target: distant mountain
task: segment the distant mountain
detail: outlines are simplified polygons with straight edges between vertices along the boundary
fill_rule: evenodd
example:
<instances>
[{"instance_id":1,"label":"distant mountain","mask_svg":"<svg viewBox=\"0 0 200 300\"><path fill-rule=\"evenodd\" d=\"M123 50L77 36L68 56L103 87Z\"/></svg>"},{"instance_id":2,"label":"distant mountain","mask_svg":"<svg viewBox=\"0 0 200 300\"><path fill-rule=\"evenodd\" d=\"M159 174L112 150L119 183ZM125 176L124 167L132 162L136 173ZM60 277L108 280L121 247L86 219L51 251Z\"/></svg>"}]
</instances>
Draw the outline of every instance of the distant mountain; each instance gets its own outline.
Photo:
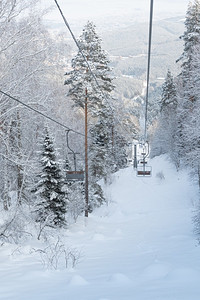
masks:
<instances>
[{"instance_id":1,"label":"distant mountain","mask_svg":"<svg viewBox=\"0 0 200 300\"><path fill-rule=\"evenodd\" d=\"M145 94L144 83L146 81L148 41L148 23L137 23L119 28L111 28L102 33L103 48L107 51L110 58L113 69L114 76L116 77L115 81L116 87L115 92L117 97L121 98L126 106L131 105L135 111L135 115L140 115L144 109L141 109L144 103L143 99ZM179 37L184 33L184 17L174 17L158 21L153 23L152 46L151 58L150 75L149 104L149 122L151 123L158 114L161 95L161 86L167 73L169 68L175 77L180 71L180 67L175 61L181 56L183 49L183 43Z\"/></svg>"},{"instance_id":2,"label":"distant mountain","mask_svg":"<svg viewBox=\"0 0 200 300\"><path fill-rule=\"evenodd\" d=\"M107 50L109 54L116 73L119 74L119 70L122 75L131 75L138 78L144 79L146 70L147 62L148 36L148 23L135 23L133 25L121 28L113 29L112 28L108 31L102 33L103 48ZM179 37L184 32L184 18L177 17L158 21L153 23L152 47L151 66L151 75L153 80L161 77L165 77L167 72L168 68L175 74L179 71L176 61L180 56L183 50L183 44Z\"/></svg>"},{"instance_id":3,"label":"distant mountain","mask_svg":"<svg viewBox=\"0 0 200 300\"><path fill-rule=\"evenodd\" d=\"M97 32L102 39L103 48L108 52L114 68L115 75L127 75L135 77L138 79L145 79L147 60L148 38L149 23L137 22L133 19L113 19L108 21L101 24L98 20L97 27ZM183 50L183 46L182 41L178 38L184 33L184 17L175 17L153 22L152 48L151 63L151 72L152 80L163 77L166 75L168 68L176 75L179 71L176 61L180 56ZM50 31L56 34L61 31L65 32L65 39L72 47L74 53L78 50L69 32L61 20L60 22L46 21L46 24ZM80 22L72 23L71 27L76 37L80 37L79 36L85 23L81 19Z\"/></svg>"}]
</instances>

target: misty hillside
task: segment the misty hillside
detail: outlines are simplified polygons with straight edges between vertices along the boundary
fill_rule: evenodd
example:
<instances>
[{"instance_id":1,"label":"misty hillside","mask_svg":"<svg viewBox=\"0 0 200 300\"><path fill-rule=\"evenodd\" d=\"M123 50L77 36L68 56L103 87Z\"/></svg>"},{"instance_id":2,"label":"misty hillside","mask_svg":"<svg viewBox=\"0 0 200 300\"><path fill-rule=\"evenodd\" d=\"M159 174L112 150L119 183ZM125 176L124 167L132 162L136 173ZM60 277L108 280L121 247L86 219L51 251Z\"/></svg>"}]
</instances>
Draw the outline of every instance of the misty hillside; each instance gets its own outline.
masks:
<instances>
[{"instance_id":1,"label":"misty hillside","mask_svg":"<svg viewBox=\"0 0 200 300\"><path fill-rule=\"evenodd\" d=\"M115 75L129 75L143 79L146 77L147 54L148 44L148 22L136 22L134 18L126 20L118 20L118 24L116 19L108 20L106 24L95 23L97 31L102 40L102 48L107 51L111 60ZM174 17L153 22L152 45L151 74L153 80L159 77L165 77L168 67L174 73L178 73L178 66L175 61L180 57L183 49L183 44L179 37L184 33L184 22L185 16L182 17ZM77 48L69 33L66 29L62 22L49 22L45 22L51 32L64 32L63 37L72 48L75 53ZM78 23L72 23L71 27L75 33L75 36L78 38L84 25L85 25L87 21L81 21ZM162 65L160 62L162 59Z\"/></svg>"},{"instance_id":2,"label":"misty hillside","mask_svg":"<svg viewBox=\"0 0 200 300\"><path fill-rule=\"evenodd\" d=\"M107 31L101 34L102 38L103 48L108 52L113 69L113 73L115 77L116 91L116 95L122 98L127 106L127 100L131 100L130 105L138 108L138 101L141 105L142 98L139 96L144 90L144 81L146 80L148 41L148 29L149 24L147 23L137 23L125 26L121 28L112 27ZM179 65L175 62L180 56L183 50L183 45L180 37L184 31L184 18L178 17L174 17L154 22L153 27L152 40L150 78L150 92L149 96L152 110L153 109L157 115L156 107L160 100L161 90L162 83L166 75L169 68L175 77L179 72Z\"/></svg>"},{"instance_id":3,"label":"misty hillside","mask_svg":"<svg viewBox=\"0 0 200 300\"><path fill-rule=\"evenodd\" d=\"M110 55L116 72L120 70L122 74L143 78L145 75L146 69L148 42L148 23L138 23L124 28L112 29L102 34L103 46L106 49ZM177 72L178 65L175 62L182 52L182 43L179 37L183 34L184 27L183 19L177 18L166 19L161 21L154 22L153 26L152 45L152 51L151 74L153 79L165 76L168 68L170 68L173 72ZM159 62L162 58L162 64Z\"/></svg>"},{"instance_id":4,"label":"misty hillside","mask_svg":"<svg viewBox=\"0 0 200 300\"><path fill-rule=\"evenodd\" d=\"M133 110L135 115L139 116L141 112L142 98L140 97L143 92L144 96L144 81L146 80L148 41L148 36L149 26L148 22L139 22L134 18L126 20L108 19L107 22L101 23L97 22L96 27L98 33L102 40L102 48L107 51L110 59L116 86L114 95L122 101L128 110ZM149 96L150 106L150 110L154 111L153 118L157 115L158 104L160 100L161 92L161 86L166 75L169 68L175 77L179 72L179 65L175 62L180 56L183 50L183 44L180 38L184 31L184 17L179 16L153 22L152 43L150 77L150 91ZM63 37L66 41L66 45L70 46L73 54L77 52L77 48L69 33L64 31ZM48 27L51 32L65 30L61 23L47 23ZM77 38L79 36L84 24L81 23L71 24ZM68 60L70 65L70 56Z\"/></svg>"}]
</instances>

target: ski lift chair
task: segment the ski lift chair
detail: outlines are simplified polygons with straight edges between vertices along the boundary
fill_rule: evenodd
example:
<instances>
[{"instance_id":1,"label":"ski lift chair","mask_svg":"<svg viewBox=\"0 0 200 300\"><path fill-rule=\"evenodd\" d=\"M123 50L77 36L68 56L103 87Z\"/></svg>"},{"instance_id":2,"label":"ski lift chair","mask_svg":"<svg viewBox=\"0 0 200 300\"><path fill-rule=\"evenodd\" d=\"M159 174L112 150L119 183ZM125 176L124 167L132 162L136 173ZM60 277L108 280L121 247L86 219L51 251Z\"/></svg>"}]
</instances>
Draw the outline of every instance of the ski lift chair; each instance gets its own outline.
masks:
<instances>
[{"instance_id":1,"label":"ski lift chair","mask_svg":"<svg viewBox=\"0 0 200 300\"><path fill-rule=\"evenodd\" d=\"M142 159L139 160L137 167L137 176L140 177L145 176L150 177L152 174L152 167L147 165L147 161L146 159L149 155L149 144L147 141L146 143L140 144L140 148L142 148L142 154L141 152Z\"/></svg>"},{"instance_id":2,"label":"ski lift chair","mask_svg":"<svg viewBox=\"0 0 200 300\"><path fill-rule=\"evenodd\" d=\"M74 171L66 171L66 180L69 181L84 181L84 171L81 170L77 171L76 162L76 155L81 153L76 153L69 145L69 134L70 130L69 129L66 133L67 142L67 146L70 151L72 151L68 154L73 154L74 164Z\"/></svg>"},{"instance_id":3,"label":"ski lift chair","mask_svg":"<svg viewBox=\"0 0 200 300\"><path fill-rule=\"evenodd\" d=\"M67 171L66 174L66 180L69 181L84 181L84 171Z\"/></svg>"},{"instance_id":4,"label":"ski lift chair","mask_svg":"<svg viewBox=\"0 0 200 300\"><path fill-rule=\"evenodd\" d=\"M143 165L138 166L137 169L137 175L138 177L143 176L148 177L152 175L152 167L150 166L145 165L145 163L143 163Z\"/></svg>"}]
</instances>

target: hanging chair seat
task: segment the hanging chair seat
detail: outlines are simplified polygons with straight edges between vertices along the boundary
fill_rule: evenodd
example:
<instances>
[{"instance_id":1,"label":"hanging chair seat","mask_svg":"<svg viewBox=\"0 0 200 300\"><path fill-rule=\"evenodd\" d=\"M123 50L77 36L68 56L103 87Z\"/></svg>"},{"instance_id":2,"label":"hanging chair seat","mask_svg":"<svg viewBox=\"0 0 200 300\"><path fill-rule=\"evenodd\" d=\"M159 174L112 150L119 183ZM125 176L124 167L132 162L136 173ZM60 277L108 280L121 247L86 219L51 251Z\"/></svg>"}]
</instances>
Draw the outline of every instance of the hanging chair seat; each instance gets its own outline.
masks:
<instances>
[{"instance_id":1,"label":"hanging chair seat","mask_svg":"<svg viewBox=\"0 0 200 300\"><path fill-rule=\"evenodd\" d=\"M153 167L144 165L142 166L138 166L137 169L137 176L148 176L148 177L152 175L152 168Z\"/></svg>"},{"instance_id":2,"label":"hanging chair seat","mask_svg":"<svg viewBox=\"0 0 200 300\"><path fill-rule=\"evenodd\" d=\"M67 181L84 181L84 171L67 171L66 173L66 177Z\"/></svg>"}]
</instances>

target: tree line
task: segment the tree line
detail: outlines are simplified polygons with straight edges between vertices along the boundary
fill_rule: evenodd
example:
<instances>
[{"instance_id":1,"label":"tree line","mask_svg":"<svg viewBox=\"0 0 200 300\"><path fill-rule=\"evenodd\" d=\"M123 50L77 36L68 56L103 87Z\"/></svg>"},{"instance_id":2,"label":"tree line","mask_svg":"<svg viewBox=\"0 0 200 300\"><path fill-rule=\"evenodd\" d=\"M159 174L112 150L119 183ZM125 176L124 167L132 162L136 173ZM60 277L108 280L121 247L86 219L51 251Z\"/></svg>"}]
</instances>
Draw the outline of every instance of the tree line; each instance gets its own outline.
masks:
<instances>
[{"instance_id":1,"label":"tree line","mask_svg":"<svg viewBox=\"0 0 200 300\"><path fill-rule=\"evenodd\" d=\"M121 108L119 100L114 98L112 93L114 89L112 70L106 52L102 49L101 40L97 34L95 25L90 21L86 24L78 40L80 47L74 55L63 34L57 34L56 38L49 33L43 24L43 16L46 12L38 12L37 5L40 1L2 0L0 6L0 89L43 113L73 129L70 133L70 145L75 152L79 153L77 157L77 166L78 170L84 170L84 124L85 92L87 88L88 110L88 123L89 199L88 208L90 212L106 201L99 180L108 183L112 173L127 165L126 150L127 142L136 132L131 132L135 125L129 121L127 110ZM37 237L41 238L46 228L65 228L70 222L74 222L85 209L84 195L85 191L84 182L67 181L66 172L74 169L73 159L66 143L66 130L30 110L1 93L0 98L0 167L2 178L0 185L0 198L2 210L2 222L0 234L1 238L8 241L15 240L30 234L28 228L36 226L37 230ZM83 58L81 52L86 56L92 71L99 83L98 87Z\"/></svg>"},{"instance_id":2,"label":"tree line","mask_svg":"<svg viewBox=\"0 0 200 300\"><path fill-rule=\"evenodd\" d=\"M181 37L184 47L182 55L177 59L177 63L180 63L181 71L177 77L173 77L172 72L168 70L165 81L162 87L162 92L160 106L160 115L157 122L155 132L152 143L152 149L151 153L152 157L161 154L167 153L178 170L183 167L189 168L193 179L197 180L200 187L200 184L200 128L199 113L200 106L199 87L200 77L199 73L200 67L200 4L199 0L195 0L189 3L186 14L185 25L185 31Z\"/></svg>"}]
</instances>

